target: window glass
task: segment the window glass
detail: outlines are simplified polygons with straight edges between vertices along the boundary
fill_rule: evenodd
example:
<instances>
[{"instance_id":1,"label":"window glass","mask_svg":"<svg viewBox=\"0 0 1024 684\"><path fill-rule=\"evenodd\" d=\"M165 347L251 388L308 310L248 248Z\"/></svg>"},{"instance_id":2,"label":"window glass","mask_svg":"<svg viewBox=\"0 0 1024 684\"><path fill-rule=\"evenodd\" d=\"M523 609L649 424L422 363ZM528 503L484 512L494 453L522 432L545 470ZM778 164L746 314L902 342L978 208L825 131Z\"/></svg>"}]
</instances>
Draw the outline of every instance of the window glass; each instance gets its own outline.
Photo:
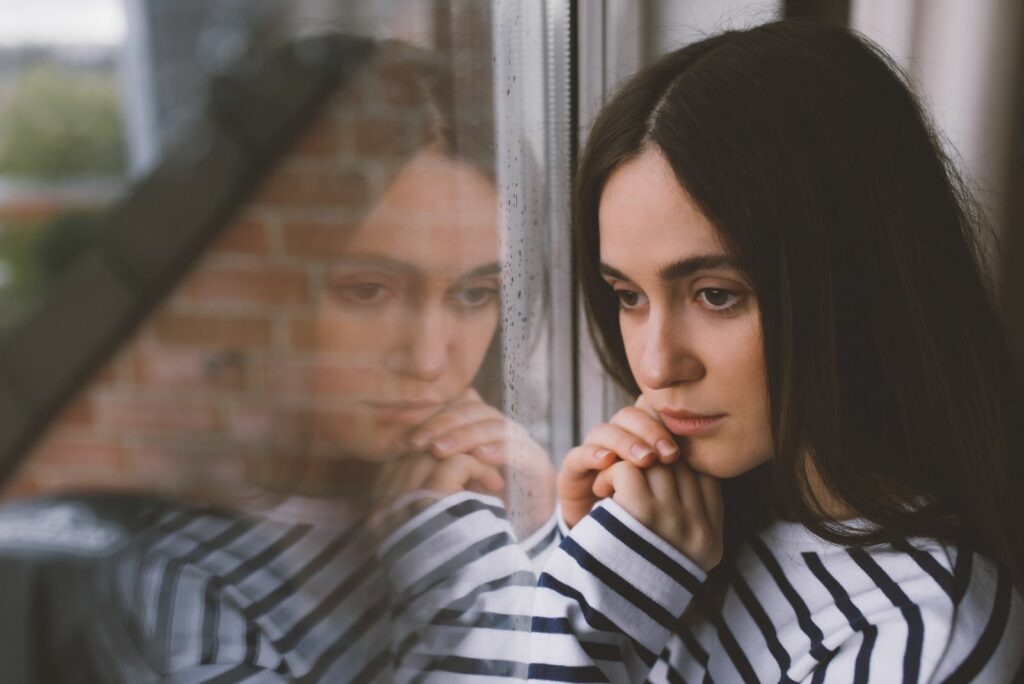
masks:
<instances>
[{"instance_id":1,"label":"window glass","mask_svg":"<svg viewBox=\"0 0 1024 684\"><path fill-rule=\"evenodd\" d=\"M232 666L327 681L386 671L408 632L393 613L419 604L400 592L403 566L384 563L396 535L448 496L500 511L516 541L529 545L553 533L554 454L572 443L572 325L567 246L568 126L568 5L470 2L266 3L128 1L80 8L111 23L100 47L67 49L55 35L49 48L6 47L14 66L0 85L0 107L20 117L0 119L0 150L60 150L63 156L35 161L40 192L50 198L69 179L104 183L102 196L0 233L36 272L30 292L10 264L11 293L29 292L11 323L6 365L25 358L3 390L30 435L9 449L7 505L0 513L0 559L29 547L79 558L66 586L80 587L54 620L90 620L96 627L74 647L77 658L100 662L113 681L140 681L155 674L191 677ZM79 98L95 129L46 132L68 138L29 146L15 129L73 106L31 99L34 87L50 98ZM414 564L440 572L453 550L436 548ZM41 266L37 241L65 256ZM28 649L64 649L42 634Z\"/></svg>"}]
</instances>

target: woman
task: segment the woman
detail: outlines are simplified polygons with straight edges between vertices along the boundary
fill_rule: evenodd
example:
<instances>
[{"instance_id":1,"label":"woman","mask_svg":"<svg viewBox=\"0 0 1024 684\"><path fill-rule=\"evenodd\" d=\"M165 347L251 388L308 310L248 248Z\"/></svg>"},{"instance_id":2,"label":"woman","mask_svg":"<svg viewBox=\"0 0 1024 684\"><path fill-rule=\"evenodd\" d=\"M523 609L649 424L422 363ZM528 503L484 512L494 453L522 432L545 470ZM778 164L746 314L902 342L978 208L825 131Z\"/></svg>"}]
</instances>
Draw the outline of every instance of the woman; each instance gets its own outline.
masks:
<instances>
[{"instance_id":1,"label":"woman","mask_svg":"<svg viewBox=\"0 0 1024 684\"><path fill-rule=\"evenodd\" d=\"M638 399L567 454L557 481L564 538L543 567L535 595L514 591L529 562L508 560L510 545L489 544L501 527L455 521L436 534L478 551L475 563L465 562L447 597L435 597L435 618L423 629L433 643L455 643L450 658L424 661L423 669L548 681L1008 682L1022 674L1024 623L1019 393L1012 366L975 258L975 222L920 108L883 54L846 30L782 21L712 37L667 55L629 80L603 109L592 127L577 176L575 241L581 290L606 369ZM453 511L470 495L450 496ZM529 625L529 639L516 633L516 625Z\"/></svg>"},{"instance_id":2,"label":"woman","mask_svg":"<svg viewBox=\"0 0 1024 684\"><path fill-rule=\"evenodd\" d=\"M603 109L592 128L578 173L575 241L588 315L606 368L638 401L595 429L568 456L559 477L559 495L570 538L546 569L538 602L563 603L578 641L606 640L620 648L625 662L612 664L582 645L571 653L545 638L531 659L575 666L587 660L612 681L697 681L1008 681L1020 670L1024 627L1019 393L1008 353L976 260L976 222L920 107L883 54L845 30L785 22L712 37L666 56L631 79Z\"/></svg>"},{"instance_id":3,"label":"woman","mask_svg":"<svg viewBox=\"0 0 1024 684\"><path fill-rule=\"evenodd\" d=\"M216 508L174 505L159 508L102 579L101 597L110 603L94 639L110 680L135 682L170 677L175 681L388 681L410 634L395 616L397 576L378 550L395 526L425 499L415 491L423 487L451 494L470 488L507 495L509 473L535 479L550 505L532 517L547 521L553 507L554 471L544 450L524 431L481 397L493 391L493 369L499 353L501 235L486 116L474 110L470 121L456 120L452 107L452 77L437 55L397 44L365 46L366 60L339 92L335 92L265 182L256 200L266 212L298 173L355 173L357 192L337 184L324 200L283 203L280 241L291 246L312 220L320 251L302 264L323 274L310 326L293 334L293 355L283 366L281 392L269 398L290 421L271 438L275 466L242 496L228 491ZM316 41L303 54L334 54ZM338 141L328 152L307 153L324 141ZM526 524L540 539L553 529Z\"/></svg>"}]
</instances>

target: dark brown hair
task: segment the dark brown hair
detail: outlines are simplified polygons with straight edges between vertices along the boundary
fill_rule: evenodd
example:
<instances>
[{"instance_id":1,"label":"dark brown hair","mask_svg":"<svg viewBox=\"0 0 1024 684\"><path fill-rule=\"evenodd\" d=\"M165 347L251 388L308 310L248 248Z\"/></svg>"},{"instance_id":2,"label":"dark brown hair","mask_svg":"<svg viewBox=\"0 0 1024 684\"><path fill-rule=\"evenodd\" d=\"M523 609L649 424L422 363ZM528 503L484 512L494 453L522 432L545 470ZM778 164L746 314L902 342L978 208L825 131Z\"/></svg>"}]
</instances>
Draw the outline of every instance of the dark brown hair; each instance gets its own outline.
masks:
<instances>
[{"instance_id":1,"label":"dark brown hair","mask_svg":"<svg viewBox=\"0 0 1024 684\"><path fill-rule=\"evenodd\" d=\"M979 267L975 213L919 105L893 65L878 48L846 30L802 22L784 21L714 36L668 54L627 81L596 118L581 160L576 184L574 241L577 249L577 271L591 329L607 372L635 396L639 390L629 370L619 326L617 302L599 274L598 205L604 184L613 170L650 147L661 149L680 183L717 229L723 243L749 279L759 301L775 454L768 464L726 484L729 547L765 514L794 518L824 538L847 544L868 544L922 536L970 546L999 561L1020 582L1024 557L1018 387L1003 334ZM856 530L827 520L808 483L806 457L832 493L874 525ZM738 505L737 489L753 493L753 504Z\"/></svg>"}]
</instances>

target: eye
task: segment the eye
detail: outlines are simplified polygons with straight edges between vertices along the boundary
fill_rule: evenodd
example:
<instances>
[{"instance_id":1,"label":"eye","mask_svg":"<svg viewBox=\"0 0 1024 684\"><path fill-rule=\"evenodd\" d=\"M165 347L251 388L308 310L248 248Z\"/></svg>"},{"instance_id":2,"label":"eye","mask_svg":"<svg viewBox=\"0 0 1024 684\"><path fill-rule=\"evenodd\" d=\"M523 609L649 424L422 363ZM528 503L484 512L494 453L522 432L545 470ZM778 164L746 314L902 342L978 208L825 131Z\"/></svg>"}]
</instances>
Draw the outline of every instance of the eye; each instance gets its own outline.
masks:
<instances>
[{"instance_id":1,"label":"eye","mask_svg":"<svg viewBox=\"0 0 1024 684\"><path fill-rule=\"evenodd\" d=\"M365 283L356 283L340 284L333 287L332 292L343 301L363 305L369 305L382 303L389 296L389 291L387 287L379 283L363 282Z\"/></svg>"},{"instance_id":2,"label":"eye","mask_svg":"<svg viewBox=\"0 0 1024 684\"><path fill-rule=\"evenodd\" d=\"M738 305L741 297L739 293L723 288L703 288L697 292L697 296L708 309L718 312L728 311Z\"/></svg>"},{"instance_id":3,"label":"eye","mask_svg":"<svg viewBox=\"0 0 1024 684\"><path fill-rule=\"evenodd\" d=\"M471 287L461 288L453 292L452 295L456 302L460 307L469 309L480 308L486 306L497 299L498 293L497 288L491 287L481 287Z\"/></svg>"},{"instance_id":4,"label":"eye","mask_svg":"<svg viewBox=\"0 0 1024 684\"><path fill-rule=\"evenodd\" d=\"M646 297L640 293L633 290L625 289L614 289L615 294L618 299L620 309L625 310L630 310L638 308L646 302Z\"/></svg>"}]
</instances>

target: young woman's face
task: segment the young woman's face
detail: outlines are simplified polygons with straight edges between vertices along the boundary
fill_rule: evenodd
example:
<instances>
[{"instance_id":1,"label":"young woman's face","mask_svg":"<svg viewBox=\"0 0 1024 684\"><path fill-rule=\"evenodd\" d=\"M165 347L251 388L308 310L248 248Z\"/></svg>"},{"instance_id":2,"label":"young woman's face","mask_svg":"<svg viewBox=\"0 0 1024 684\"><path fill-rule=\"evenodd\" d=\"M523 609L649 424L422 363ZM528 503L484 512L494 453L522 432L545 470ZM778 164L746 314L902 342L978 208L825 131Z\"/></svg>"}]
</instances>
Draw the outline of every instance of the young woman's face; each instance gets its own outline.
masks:
<instances>
[{"instance_id":1,"label":"young woman's face","mask_svg":"<svg viewBox=\"0 0 1024 684\"><path fill-rule=\"evenodd\" d=\"M683 455L694 469L721 478L737 476L766 461L772 455L766 379L759 313L754 293L718 242L716 230L682 189L661 152L652 148L616 170L605 184L599 207L601 272L618 296L620 327L631 371L645 398L658 411L667 428L679 437Z\"/></svg>"},{"instance_id":2,"label":"young woman's face","mask_svg":"<svg viewBox=\"0 0 1024 684\"><path fill-rule=\"evenodd\" d=\"M492 182L473 168L430 151L422 151L405 166L355 232L345 238L344 252L328 271L317 321L317 344L321 367L313 382L318 405L315 435L320 444L370 461L395 456L408 448L403 439L411 430L466 391L479 370L498 325L499 239L496 192Z\"/></svg>"}]
</instances>

